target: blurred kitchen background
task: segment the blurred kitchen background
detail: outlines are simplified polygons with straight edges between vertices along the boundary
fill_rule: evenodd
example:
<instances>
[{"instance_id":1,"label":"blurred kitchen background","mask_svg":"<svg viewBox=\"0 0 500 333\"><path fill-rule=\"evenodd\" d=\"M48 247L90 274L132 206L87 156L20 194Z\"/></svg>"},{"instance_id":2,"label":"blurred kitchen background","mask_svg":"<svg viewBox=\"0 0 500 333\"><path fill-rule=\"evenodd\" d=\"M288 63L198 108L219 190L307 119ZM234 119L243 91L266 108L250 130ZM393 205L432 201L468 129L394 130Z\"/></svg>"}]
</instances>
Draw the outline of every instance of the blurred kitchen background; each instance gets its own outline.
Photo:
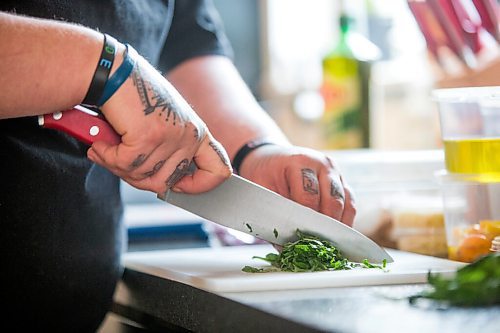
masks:
<instances>
[{"instance_id":1,"label":"blurred kitchen background","mask_svg":"<svg viewBox=\"0 0 500 333\"><path fill-rule=\"evenodd\" d=\"M319 94L322 82L322 60L338 42L340 35L339 18L342 10L352 18L351 30L375 45L380 53L378 58L372 63L369 93L369 124L370 148L381 149L432 149L440 145L435 107L429 96L436 79L427 53L426 44L405 0L351 0L344 3L338 0L317 0L311 1L292 0L244 1L214 0L224 22L235 51L235 62L242 75L266 110L272 115L295 144L316 148L325 148L321 133L321 119L323 112L323 103ZM358 53L374 53L370 47L358 42Z\"/></svg>"},{"instance_id":2,"label":"blurred kitchen background","mask_svg":"<svg viewBox=\"0 0 500 333\"><path fill-rule=\"evenodd\" d=\"M214 0L234 49L234 62L255 96L264 108L278 123L294 144L324 150L338 162L345 177L357 194L358 217L354 226L383 245L439 256L447 256L440 195L434 173L444 167L437 106L431 97L432 89L445 87L499 85L496 36L478 23L482 17L471 0L456 0L472 28L464 38L452 39L435 8L425 6L426 1L386 0ZM125 218L129 226L130 250L255 243L255 239L238 233L222 229L183 211L157 201L154 195L134 190L124 183L124 199L127 204ZM346 132L345 137L330 139L332 114L344 112L343 125L334 129ZM343 71L327 69L329 62ZM325 84L325 75L337 76ZM346 95L344 91L355 91L357 95ZM354 65L344 58L355 58ZM467 43L472 40L475 46L469 48Z\"/></svg>"}]
</instances>

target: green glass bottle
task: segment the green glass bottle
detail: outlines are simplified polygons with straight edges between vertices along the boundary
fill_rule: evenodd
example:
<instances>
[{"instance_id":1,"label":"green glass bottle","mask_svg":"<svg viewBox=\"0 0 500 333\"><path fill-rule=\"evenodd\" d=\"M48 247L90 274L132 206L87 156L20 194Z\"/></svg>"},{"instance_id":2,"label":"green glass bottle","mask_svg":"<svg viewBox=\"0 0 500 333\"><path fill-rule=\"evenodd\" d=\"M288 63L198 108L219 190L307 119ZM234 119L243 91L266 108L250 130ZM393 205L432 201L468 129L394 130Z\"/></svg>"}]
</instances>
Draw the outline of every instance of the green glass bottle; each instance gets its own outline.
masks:
<instances>
[{"instance_id":1,"label":"green glass bottle","mask_svg":"<svg viewBox=\"0 0 500 333\"><path fill-rule=\"evenodd\" d=\"M323 59L322 64L323 76L321 90L325 106L323 116L321 120L324 140L324 149L351 149L369 147L369 116L368 105L369 95L368 91L369 85L370 59L359 55L365 46L369 48L366 53L371 56L374 45L359 35L353 38L351 28L352 19L342 12L339 19L340 27L340 37L334 48Z\"/></svg>"}]
</instances>

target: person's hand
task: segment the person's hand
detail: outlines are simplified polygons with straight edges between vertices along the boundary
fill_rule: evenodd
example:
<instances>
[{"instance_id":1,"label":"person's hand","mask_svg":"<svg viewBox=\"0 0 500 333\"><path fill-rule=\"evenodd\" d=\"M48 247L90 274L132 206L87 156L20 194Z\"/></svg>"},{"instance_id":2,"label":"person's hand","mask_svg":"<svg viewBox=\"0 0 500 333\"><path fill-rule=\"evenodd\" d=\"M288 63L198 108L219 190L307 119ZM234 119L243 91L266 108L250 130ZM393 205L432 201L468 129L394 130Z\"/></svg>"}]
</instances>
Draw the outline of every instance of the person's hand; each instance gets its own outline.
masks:
<instances>
[{"instance_id":1,"label":"person's hand","mask_svg":"<svg viewBox=\"0 0 500 333\"><path fill-rule=\"evenodd\" d=\"M95 142L87 153L89 159L103 166L136 188L153 191L160 194L171 188L175 191L190 193L197 193L209 190L224 181L232 172L228 156L224 149L212 136L204 123L167 80L141 57L129 78L102 108L103 115L121 137L122 142L115 146L102 142ZM197 169L193 172L192 162L196 164Z\"/></svg>"},{"instance_id":2,"label":"person's hand","mask_svg":"<svg viewBox=\"0 0 500 333\"><path fill-rule=\"evenodd\" d=\"M272 190L281 195L352 226L356 211L352 192L344 181L335 165L329 157L315 150L292 146L266 145L255 150L248 155L243 162L240 169L240 175L254 182Z\"/></svg>"}]
</instances>

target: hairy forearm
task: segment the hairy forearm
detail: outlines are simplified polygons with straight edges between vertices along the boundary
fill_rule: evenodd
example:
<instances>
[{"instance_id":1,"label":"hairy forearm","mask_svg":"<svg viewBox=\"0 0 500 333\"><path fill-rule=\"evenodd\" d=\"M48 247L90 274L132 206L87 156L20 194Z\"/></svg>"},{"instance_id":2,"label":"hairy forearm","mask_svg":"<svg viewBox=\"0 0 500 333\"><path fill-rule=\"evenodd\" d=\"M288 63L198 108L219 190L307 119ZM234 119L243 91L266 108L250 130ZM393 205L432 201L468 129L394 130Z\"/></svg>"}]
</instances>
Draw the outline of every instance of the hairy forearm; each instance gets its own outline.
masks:
<instances>
[{"instance_id":1,"label":"hairy forearm","mask_svg":"<svg viewBox=\"0 0 500 333\"><path fill-rule=\"evenodd\" d=\"M8 118L42 114L69 108L81 102L86 93L102 48L102 35L95 31L76 25L64 23L57 21L37 19L0 12L0 82L0 118Z\"/></svg>"},{"instance_id":2,"label":"hairy forearm","mask_svg":"<svg viewBox=\"0 0 500 333\"><path fill-rule=\"evenodd\" d=\"M288 141L276 124L258 104L233 65L227 58L218 56L205 56L188 60L177 67L169 73L168 79L191 105L194 109L207 124L214 137L221 142L232 159L240 147L247 142L256 138L266 137L279 143L288 144Z\"/></svg>"}]
</instances>

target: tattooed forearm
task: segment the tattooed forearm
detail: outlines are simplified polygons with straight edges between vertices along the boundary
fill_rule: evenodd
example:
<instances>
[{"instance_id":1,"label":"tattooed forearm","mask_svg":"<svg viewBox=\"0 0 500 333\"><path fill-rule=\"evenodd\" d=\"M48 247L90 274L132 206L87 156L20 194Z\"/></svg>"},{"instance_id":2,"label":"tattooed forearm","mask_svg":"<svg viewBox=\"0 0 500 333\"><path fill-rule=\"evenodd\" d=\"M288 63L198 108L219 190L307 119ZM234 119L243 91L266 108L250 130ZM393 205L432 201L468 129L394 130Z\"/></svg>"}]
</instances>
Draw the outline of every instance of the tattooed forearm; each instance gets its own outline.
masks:
<instances>
[{"instance_id":1,"label":"tattooed forearm","mask_svg":"<svg viewBox=\"0 0 500 333\"><path fill-rule=\"evenodd\" d=\"M226 166L230 166L230 164L227 157L218 145L213 142L209 142L210 147L215 151L221 160Z\"/></svg>"},{"instance_id":2,"label":"tattooed forearm","mask_svg":"<svg viewBox=\"0 0 500 333\"><path fill-rule=\"evenodd\" d=\"M184 176L190 173L190 163L188 159L184 159L177 165L174 171L169 177L166 181L167 188L171 188L172 187Z\"/></svg>"},{"instance_id":3,"label":"tattooed forearm","mask_svg":"<svg viewBox=\"0 0 500 333\"><path fill-rule=\"evenodd\" d=\"M148 96L147 89L145 82L142 78L140 74L140 71L137 64L136 64L133 69L132 76L133 82L137 89L141 101L145 108L144 111L146 115L154 111L151 107Z\"/></svg>"},{"instance_id":4,"label":"tattooed forearm","mask_svg":"<svg viewBox=\"0 0 500 333\"><path fill-rule=\"evenodd\" d=\"M144 154L139 154L132 162L129 167L131 169L135 169L140 166L144 163L146 159L146 155Z\"/></svg>"},{"instance_id":5,"label":"tattooed forearm","mask_svg":"<svg viewBox=\"0 0 500 333\"><path fill-rule=\"evenodd\" d=\"M146 172L144 175L148 177L150 177L157 173L159 171L166 161L167 160L162 160L158 162L157 162L151 171Z\"/></svg>"},{"instance_id":6,"label":"tattooed forearm","mask_svg":"<svg viewBox=\"0 0 500 333\"><path fill-rule=\"evenodd\" d=\"M312 169L305 168L301 170L302 174L303 187L304 191L305 191L312 194L318 194L319 192L319 186L317 177L315 173Z\"/></svg>"},{"instance_id":7,"label":"tattooed forearm","mask_svg":"<svg viewBox=\"0 0 500 333\"><path fill-rule=\"evenodd\" d=\"M134 85L136 86L139 97L144 108L143 111L146 116L158 110L160 115L166 114L166 121L168 122L172 117L173 125L179 120L183 125L184 121L182 114L172 96L168 91L166 86L156 82L152 82L144 78L143 74L139 66L135 66L132 75Z\"/></svg>"},{"instance_id":8,"label":"tattooed forearm","mask_svg":"<svg viewBox=\"0 0 500 333\"><path fill-rule=\"evenodd\" d=\"M344 195L341 187L337 182L333 181L331 181L330 188L330 195L334 198L344 200Z\"/></svg>"}]
</instances>

